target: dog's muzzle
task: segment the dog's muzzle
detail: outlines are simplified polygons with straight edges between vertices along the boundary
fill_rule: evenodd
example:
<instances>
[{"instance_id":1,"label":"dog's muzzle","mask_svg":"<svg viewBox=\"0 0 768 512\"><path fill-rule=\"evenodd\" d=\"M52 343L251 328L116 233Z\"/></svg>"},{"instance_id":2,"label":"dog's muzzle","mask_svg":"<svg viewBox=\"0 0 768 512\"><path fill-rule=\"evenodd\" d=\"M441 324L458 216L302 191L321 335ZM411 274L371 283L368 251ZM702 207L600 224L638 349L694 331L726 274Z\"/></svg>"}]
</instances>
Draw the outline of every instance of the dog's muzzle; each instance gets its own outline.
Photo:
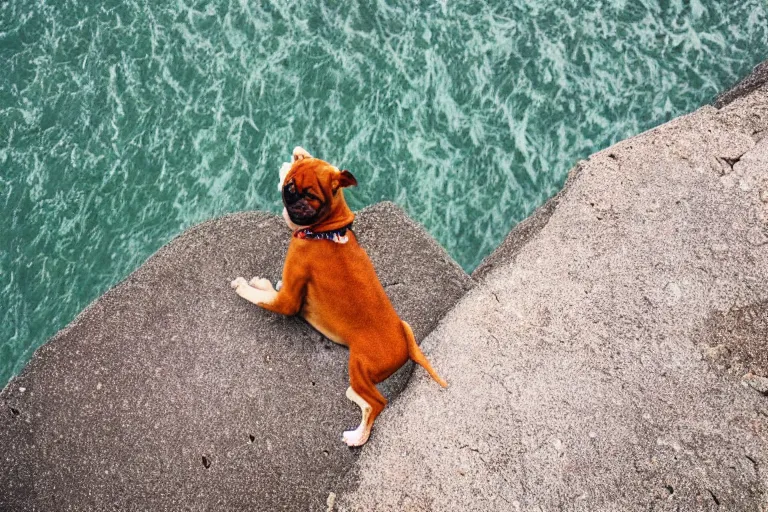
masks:
<instances>
[{"instance_id":1,"label":"dog's muzzle","mask_svg":"<svg viewBox=\"0 0 768 512\"><path fill-rule=\"evenodd\" d=\"M295 224L301 226L308 226L313 224L319 220L323 209L323 205L319 210L312 207L297 191L293 183L288 183L283 188L283 202L290 219Z\"/></svg>"},{"instance_id":2,"label":"dog's muzzle","mask_svg":"<svg viewBox=\"0 0 768 512\"><path fill-rule=\"evenodd\" d=\"M302 226L308 226L315 223L320 218L320 212L307 203L303 198L292 205L286 205L286 209L291 220L295 224Z\"/></svg>"}]
</instances>

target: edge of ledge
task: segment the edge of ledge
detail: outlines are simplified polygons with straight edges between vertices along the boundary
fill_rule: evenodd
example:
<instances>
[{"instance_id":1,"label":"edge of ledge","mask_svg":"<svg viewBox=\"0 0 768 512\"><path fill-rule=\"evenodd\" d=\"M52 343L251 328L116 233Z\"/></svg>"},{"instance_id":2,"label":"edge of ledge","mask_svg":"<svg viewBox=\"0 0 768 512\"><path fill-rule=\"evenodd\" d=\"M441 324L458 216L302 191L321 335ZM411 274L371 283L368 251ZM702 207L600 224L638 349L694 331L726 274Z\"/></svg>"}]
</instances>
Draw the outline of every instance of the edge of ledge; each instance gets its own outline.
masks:
<instances>
[{"instance_id":1,"label":"edge of ledge","mask_svg":"<svg viewBox=\"0 0 768 512\"><path fill-rule=\"evenodd\" d=\"M723 92L719 93L711 103L716 109L721 109L738 99L748 95L768 83L768 59L756 65L748 75L740 79L732 86Z\"/></svg>"},{"instance_id":2,"label":"edge of ledge","mask_svg":"<svg viewBox=\"0 0 768 512\"><path fill-rule=\"evenodd\" d=\"M559 192L549 199L529 216L512 228L501 243L491 254L484 258L471 275L472 279L477 282L481 281L494 269L500 264L507 262L514 262L518 253L529 242L546 226L559 204L567 195L580 174L585 161L581 160L569 171L566 180Z\"/></svg>"}]
</instances>

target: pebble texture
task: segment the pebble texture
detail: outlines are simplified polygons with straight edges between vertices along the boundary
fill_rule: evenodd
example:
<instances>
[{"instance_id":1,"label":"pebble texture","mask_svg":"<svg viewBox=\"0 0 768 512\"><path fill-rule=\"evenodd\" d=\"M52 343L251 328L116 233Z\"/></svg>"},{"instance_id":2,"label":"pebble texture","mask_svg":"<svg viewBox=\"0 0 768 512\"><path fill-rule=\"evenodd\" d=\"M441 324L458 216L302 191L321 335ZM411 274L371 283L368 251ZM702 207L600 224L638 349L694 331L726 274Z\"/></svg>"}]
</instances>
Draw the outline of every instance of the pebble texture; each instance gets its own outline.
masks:
<instances>
[{"instance_id":1,"label":"pebble texture","mask_svg":"<svg viewBox=\"0 0 768 512\"><path fill-rule=\"evenodd\" d=\"M280 218L264 213L240 213L204 223L173 240L124 281L89 306L78 318L38 350L28 367L1 392L0 407L0 510L182 510L325 510L328 495L358 458L359 450L349 450L340 439L341 431L360 422L360 410L343 396L347 386L347 350L321 337L300 319L283 317L261 310L237 296L228 285L233 277L259 275L278 280L290 233ZM354 226L398 312L422 340L472 283L469 277L424 230L391 203L382 203L361 211ZM408 376L408 367L384 384L390 398L402 388Z\"/></svg>"},{"instance_id":2,"label":"pebble texture","mask_svg":"<svg viewBox=\"0 0 768 512\"><path fill-rule=\"evenodd\" d=\"M718 110L711 105L597 153L577 166L564 192L517 230L474 275L479 281L423 343L451 386L445 393L435 393L428 377L417 374L379 426L377 438L365 448L357 464L359 487L336 500L340 510L528 510L722 510L765 511L768 506L768 400L765 395L765 321L768 278L768 92L759 88Z\"/></svg>"}]
</instances>

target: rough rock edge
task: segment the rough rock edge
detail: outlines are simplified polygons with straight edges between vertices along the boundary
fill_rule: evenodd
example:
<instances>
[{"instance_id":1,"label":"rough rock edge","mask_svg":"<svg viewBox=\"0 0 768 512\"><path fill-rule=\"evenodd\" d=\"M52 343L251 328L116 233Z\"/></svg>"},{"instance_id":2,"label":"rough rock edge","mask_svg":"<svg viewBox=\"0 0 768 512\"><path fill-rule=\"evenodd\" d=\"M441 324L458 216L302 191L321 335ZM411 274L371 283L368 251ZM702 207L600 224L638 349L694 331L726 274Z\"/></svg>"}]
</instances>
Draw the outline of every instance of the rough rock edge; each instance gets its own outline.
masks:
<instances>
[{"instance_id":1,"label":"rough rock edge","mask_svg":"<svg viewBox=\"0 0 768 512\"><path fill-rule=\"evenodd\" d=\"M768 82L768 61L764 61L754 67L750 74L743 78L730 88L720 94L713 100L712 104L716 109L721 109L736 100L747 95L761 87Z\"/></svg>"},{"instance_id":2,"label":"rough rock edge","mask_svg":"<svg viewBox=\"0 0 768 512\"><path fill-rule=\"evenodd\" d=\"M509 262L514 262L516 256L524 246L546 226L558 205L566 196L582 169L582 161L570 170L563 186L559 192L538 208L528 217L515 226L499 246L488 256L482 260L480 264L471 274L473 280L480 281L498 265Z\"/></svg>"},{"instance_id":3,"label":"rough rock edge","mask_svg":"<svg viewBox=\"0 0 768 512\"><path fill-rule=\"evenodd\" d=\"M528 217L515 226L498 247L478 265L471 275L473 279L480 281L499 264L506 261L513 262L518 252L537 234L545 227L558 205L562 201L577 178L582 168L583 160L571 169L561 190L536 210ZM751 93L764 85L768 82L768 61L764 61L753 68L752 72L726 91L718 95L712 104L718 110ZM653 127L650 131L657 129Z\"/></svg>"}]
</instances>

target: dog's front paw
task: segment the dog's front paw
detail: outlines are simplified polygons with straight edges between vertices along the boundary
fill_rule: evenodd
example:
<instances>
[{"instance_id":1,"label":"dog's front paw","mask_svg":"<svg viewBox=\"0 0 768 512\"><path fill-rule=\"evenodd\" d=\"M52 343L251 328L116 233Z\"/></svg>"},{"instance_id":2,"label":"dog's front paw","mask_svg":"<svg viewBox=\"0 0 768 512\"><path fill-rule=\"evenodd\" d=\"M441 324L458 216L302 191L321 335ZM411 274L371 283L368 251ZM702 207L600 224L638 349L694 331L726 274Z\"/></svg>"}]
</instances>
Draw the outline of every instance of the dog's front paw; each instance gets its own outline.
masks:
<instances>
[{"instance_id":1,"label":"dog's front paw","mask_svg":"<svg viewBox=\"0 0 768 512\"><path fill-rule=\"evenodd\" d=\"M361 446L367 442L370 432L363 427L361 424L357 429L343 432L342 439L349 447L357 447Z\"/></svg>"},{"instance_id":2,"label":"dog's front paw","mask_svg":"<svg viewBox=\"0 0 768 512\"><path fill-rule=\"evenodd\" d=\"M254 277L247 283L251 286L257 289L265 291L275 291L271 283L267 278Z\"/></svg>"},{"instance_id":3,"label":"dog's front paw","mask_svg":"<svg viewBox=\"0 0 768 512\"><path fill-rule=\"evenodd\" d=\"M239 286L246 285L248 285L248 282L242 277L238 277L230 283L231 287L236 290Z\"/></svg>"}]
</instances>

